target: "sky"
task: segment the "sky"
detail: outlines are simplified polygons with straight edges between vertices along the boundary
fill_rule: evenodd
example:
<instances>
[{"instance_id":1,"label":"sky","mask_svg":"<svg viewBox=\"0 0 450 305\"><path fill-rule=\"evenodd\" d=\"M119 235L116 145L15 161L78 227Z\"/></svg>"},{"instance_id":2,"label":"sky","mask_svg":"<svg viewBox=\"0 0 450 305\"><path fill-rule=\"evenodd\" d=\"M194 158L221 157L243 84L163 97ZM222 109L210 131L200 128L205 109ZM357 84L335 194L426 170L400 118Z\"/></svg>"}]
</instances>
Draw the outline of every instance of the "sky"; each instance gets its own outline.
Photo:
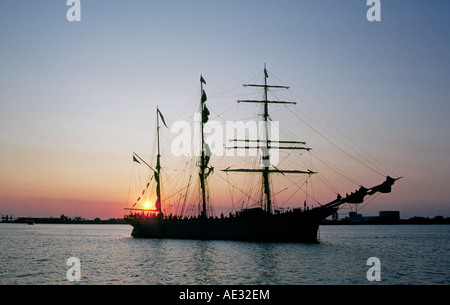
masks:
<instances>
[{"instance_id":1,"label":"sky","mask_svg":"<svg viewBox=\"0 0 450 305\"><path fill-rule=\"evenodd\" d=\"M381 0L381 20L370 22L367 18L368 5L362 0L333 1L329 0L241 0L237 1L175 0L157 1L81 0L80 21L68 21L67 12L71 7L63 0L1 0L0 9L0 215L40 217L64 215L103 219L121 217L128 198L133 151L149 157L154 146L155 109L158 105L169 123L190 117L199 97L199 75L203 75L207 82L208 102L214 110L228 109L236 103L234 97L227 100L224 92L231 92L263 71L265 62L270 73L269 79L290 86L290 96L297 98L299 111L330 124L389 169L384 174L403 176L396 184L393 192L379 197L361 213L374 216L381 210L399 210L402 218L417 216L433 217L439 215L450 218L450 163L448 158L450 121L450 2L446 0L423 1ZM382 177L368 178L372 173L359 170L353 174L363 184L383 181ZM302 130L300 134L314 138L307 144L319 144L314 134ZM281 123L290 121L276 112ZM342 189L343 194L354 189Z\"/></svg>"}]
</instances>

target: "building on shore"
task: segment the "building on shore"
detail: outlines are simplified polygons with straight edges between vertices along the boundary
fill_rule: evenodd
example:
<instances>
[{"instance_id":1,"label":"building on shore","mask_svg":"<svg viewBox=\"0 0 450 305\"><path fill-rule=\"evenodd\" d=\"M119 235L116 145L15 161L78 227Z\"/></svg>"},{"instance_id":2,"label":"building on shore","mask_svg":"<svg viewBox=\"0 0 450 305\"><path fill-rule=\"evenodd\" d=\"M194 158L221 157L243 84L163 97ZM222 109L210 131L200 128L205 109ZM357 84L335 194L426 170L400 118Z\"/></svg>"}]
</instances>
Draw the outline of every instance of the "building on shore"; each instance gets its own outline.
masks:
<instances>
[{"instance_id":1,"label":"building on shore","mask_svg":"<svg viewBox=\"0 0 450 305\"><path fill-rule=\"evenodd\" d=\"M380 211L379 214L379 218L382 218L388 220L399 221L400 219L400 212L398 211Z\"/></svg>"}]
</instances>

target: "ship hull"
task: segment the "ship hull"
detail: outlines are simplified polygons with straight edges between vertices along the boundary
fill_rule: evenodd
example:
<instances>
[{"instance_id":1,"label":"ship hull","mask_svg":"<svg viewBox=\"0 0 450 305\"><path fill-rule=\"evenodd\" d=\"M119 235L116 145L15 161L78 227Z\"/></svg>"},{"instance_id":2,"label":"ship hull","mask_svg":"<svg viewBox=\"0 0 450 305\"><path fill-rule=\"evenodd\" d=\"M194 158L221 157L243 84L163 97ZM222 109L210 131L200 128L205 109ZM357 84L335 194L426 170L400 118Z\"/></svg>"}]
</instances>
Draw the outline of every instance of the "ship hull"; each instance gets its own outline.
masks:
<instances>
[{"instance_id":1,"label":"ship hull","mask_svg":"<svg viewBox=\"0 0 450 305\"><path fill-rule=\"evenodd\" d=\"M317 242L317 235L319 226L324 219L336 212L337 208L326 208L321 207L306 211L295 211L278 214L272 214L262 213L254 215L242 215L234 217L226 218L204 219L200 218L192 219L154 219L142 217L127 217L126 219L129 224L133 226L132 236L138 238L164 238L187 239L218 240L266 241L277 242L302 242L313 243Z\"/></svg>"}]
</instances>

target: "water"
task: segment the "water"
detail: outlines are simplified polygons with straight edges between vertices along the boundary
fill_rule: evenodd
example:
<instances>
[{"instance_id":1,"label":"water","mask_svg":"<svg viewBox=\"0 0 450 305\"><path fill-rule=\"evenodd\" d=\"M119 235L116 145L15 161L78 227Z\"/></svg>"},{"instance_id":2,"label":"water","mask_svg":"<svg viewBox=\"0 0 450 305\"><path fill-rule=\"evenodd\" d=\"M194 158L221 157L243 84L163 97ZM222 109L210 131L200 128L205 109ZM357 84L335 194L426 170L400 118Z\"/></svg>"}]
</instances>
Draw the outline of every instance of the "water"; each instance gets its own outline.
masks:
<instances>
[{"instance_id":1,"label":"water","mask_svg":"<svg viewBox=\"0 0 450 305\"><path fill-rule=\"evenodd\" d=\"M450 225L345 226L321 226L320 231L320 244L268 243L223 241L162 240L130 238L131 227L127 225L72 225L38 224L31 226L24 224L0 224L0 284L74 284L67 280L66 273L69 268L66 264L68 257L78 257L81 262L81 279L77 284L126 284L130 285L145 284L215 284L244 285L351 284L373 284L367 280L367 272L371 267L366 264L369 257L377 257L380 261L381 279L380 284L450 284Z\"/></svg>"}]
</instances>

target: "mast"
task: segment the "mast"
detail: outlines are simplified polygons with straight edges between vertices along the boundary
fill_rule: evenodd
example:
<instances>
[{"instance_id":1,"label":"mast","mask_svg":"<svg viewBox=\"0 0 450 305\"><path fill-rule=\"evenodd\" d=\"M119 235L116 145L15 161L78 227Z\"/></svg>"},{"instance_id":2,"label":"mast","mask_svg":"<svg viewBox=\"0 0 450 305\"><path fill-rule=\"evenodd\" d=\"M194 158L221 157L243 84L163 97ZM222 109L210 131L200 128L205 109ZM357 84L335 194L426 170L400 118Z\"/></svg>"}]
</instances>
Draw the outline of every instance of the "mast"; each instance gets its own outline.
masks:
<instances>
[{"instance_id":1,"label":"mast","mask_svg":"<svg viewBox=\"0 0 450 305\"><path fill-rule=\"evenodd\" d=\"M205 115L205 107L204 103L206 102L206 95L203 89L203 84L205 82L201 74L200 80L201 92L201 113L202 111L201 120L201 151L200 170L200 174L199 172L201 186L202 196L202 212L201 216L205 219L207 218L206 207L206 198L205 175L205 170L207 165L206 158L205 154L204 131Z\"/></svg>"},{"instance_id":2,"label":"mast","mask_svg":"<svg viewBox=\"0 0 450 305\"><path fill-rule=\"evenodd\" d=\"M258 103L263 104L264 108L263 116L264 124L264 139L255 141L234 139L231 141L257 142L258 146L262 151L262 169L226 169L221 171L230 172L245 172L262 173L263 189L265 200L265 211L272 214L272 202L270 186L269 174L276 173L309 174L307 175L315 174L315 172L309 170L305 171L297 170L280 170L275 167L275 169L270 169L270 155L271 143L296 144L306 144L305 142L293 141L273 141L269 139L269 117L268 108L269 104L296 104L295 102L279 101L270 101L268 98L268 89L273 88L290 89L286 86L276 86L267 84L268 74L265 63L264 65L264 85L254 84L244 84L244 87L260 87L264 88L264 100L238 100L237 103ZM297 149L310 150L310 148L299 146L286 146L280 147L276 146L277 149ZM262 146L259 146L259 142L263 142ZM243 148L236 145L234 148ZM243 147L244 148L251 148L249 147Z\"/></svg>"},{"instance_id":3,"label":"mast","mask_svg":"<svg viewBox=\"0 0 450 305\"><path fill-rule=\"evenodd\" d=\"M161 168L160 163L160 156L161 158L160 151L160 135L159 116L160 112L157 106L157 114L156 112L157 120L157 155L156 170L155 174L156 188L157 197L156 206L158 213L161 213L161 199L160 180L160 172Z\"/></svg>"},{"instance_id":4,"label":"mast","mask_svg":"<svg viewBox=\"0 0 450 305\"><path fill-rule=\"evenodd\" d=\"M151 169L153 171L156 184L156 191L157 199L155 203L155 207L158 215L162 213L161 200L161 183L160 175L161 171L160 160L161 156L160 151L160 118L165 127L168 127L163 116L158 107L157 108L156 116L157 124L157 154L156 167L154 168L151 166L137 154L138 153L133 152L133 160L141 164L141 162ZM143 209L125 208L128 210L145 210ZM150 183L148 183L147 186L148 187ZM141 198L139 197L138 201ZM144 193L141 194L144 195Z\"/></svg>"},{"instance_id":5,"label":"mast","mask_svg":"<svg viewBox=\"0 0 450 305\"><path fill-rule=\"evenodd\" d=\"M268 74L266 68L266 64L264 64L264 113L265 135L265 146L263 150L262 158L264 167L263 170L263 179L264 191L266 198L266 211L270 213L272 212L271 205L270 183L269 182L269 172L270 158L269 149L268 126L268 91L267 82Z\"/></svg>"}]
</instances>

